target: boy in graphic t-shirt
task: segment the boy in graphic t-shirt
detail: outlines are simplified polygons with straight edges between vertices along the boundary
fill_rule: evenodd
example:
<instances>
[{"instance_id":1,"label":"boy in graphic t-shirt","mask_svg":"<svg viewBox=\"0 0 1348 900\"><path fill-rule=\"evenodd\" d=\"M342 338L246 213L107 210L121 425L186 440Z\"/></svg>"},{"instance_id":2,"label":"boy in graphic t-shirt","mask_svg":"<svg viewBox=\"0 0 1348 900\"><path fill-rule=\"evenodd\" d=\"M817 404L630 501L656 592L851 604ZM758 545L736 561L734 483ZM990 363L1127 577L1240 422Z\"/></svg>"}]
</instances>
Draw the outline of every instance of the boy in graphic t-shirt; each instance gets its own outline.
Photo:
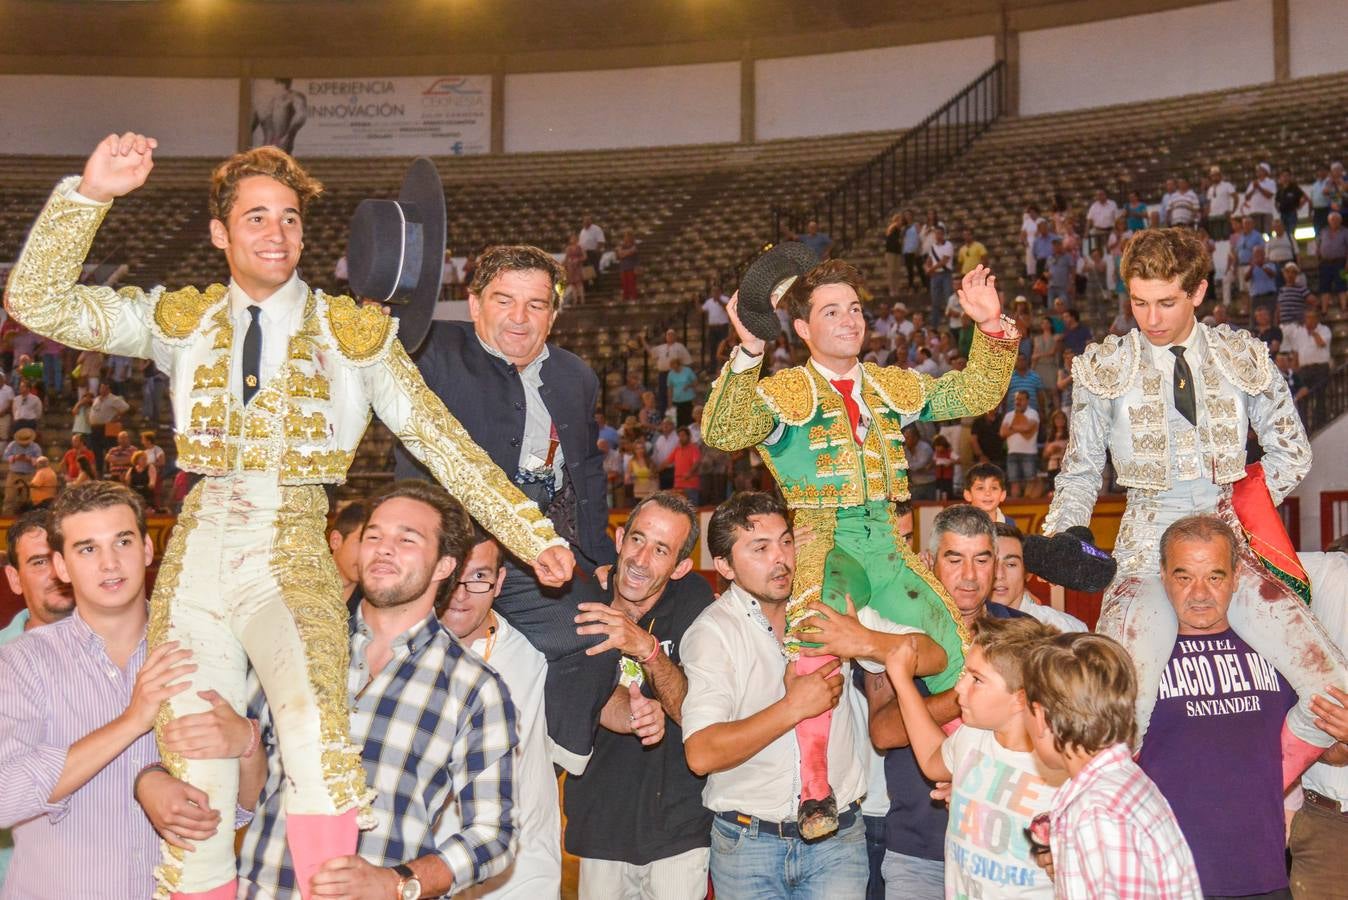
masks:
<instances>
[{"instance_id":1,"label":"boy in graphic t-shirt","mask_svg":"<svg viewBox=\"0 0 1348 900\"><path fill-rule=\"evenodd\" d=\"M1297 698L1285 679L1229 627L1228 611L1236 585L1236 538L1227 525L1215 516L1192 516L1174 522L1162 536L1160 551L1163 585L1179 620L1178 638L1162 675L1156 706L1138 762L1166 797L1192 850L1205 897L1287 895L1280 736L1283 720Z\"/></svg>"},{"instance_id":2,"label":"boy in graphic t-shirt","mask_svg":"<svg viewBox=\"0 0 1348 900\"><path fill-rule=\"evenodd\" d=\"M885 665L895 691L914 754L927 779L951 782L950 810L945 843L945 884L947 897L1014 898L1052 898L1053 883L1031 856L1026 830L1035 816L1048 811L1055 791L1067 774L1047 767L1035 756L1028 728L1029 716L1022 683L1022 662L1032 648L1060 632L1055 628L1028 618L982 620L956 688L963 725L947 738L930 714L912 679L916 658L905 648L889 654Z\"/></svg>"}]
</instances>

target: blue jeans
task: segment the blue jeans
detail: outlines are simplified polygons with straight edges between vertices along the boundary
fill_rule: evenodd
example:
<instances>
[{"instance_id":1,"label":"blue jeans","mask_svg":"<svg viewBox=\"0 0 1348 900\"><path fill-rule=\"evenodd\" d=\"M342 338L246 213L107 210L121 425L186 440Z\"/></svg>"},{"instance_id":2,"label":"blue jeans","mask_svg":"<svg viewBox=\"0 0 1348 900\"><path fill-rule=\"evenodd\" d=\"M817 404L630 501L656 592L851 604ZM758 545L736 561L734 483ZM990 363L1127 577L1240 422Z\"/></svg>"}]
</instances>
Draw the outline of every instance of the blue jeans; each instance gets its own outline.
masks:
<instances>
[{"instance_id":1,"label":"blue jeans","mask_svg":"<svg viewBox=\"0 0 1348 900\"><path fill-rule=\"evenodd\" d=\"M881 871L882 864L885 856L885 847L886 821L885 817L864 816L869 870L869 880L864 900L885 900L885 884Z\"/></svg>"},{"instance_id":2,"label":"blue jeans","mask_svg":"<svg viewBox=\"0 0 1348 900\"><path fill-rule=\"evenodd\" d=\"M710 872L716 895L731 900L836 900L865 897L869 875L865 823L859 815L852 825L827 838L811 843L759 832L756 826L743 826L717 818L712 821Z\"/></svg>"},{"instance_id":3,"label":"blue jeans","mask_svg":"<svg viewBox=\"0 0 1348 900\"><path fill-rule=\"evenodd\" d=\"M929 328L935 328L941 324L945 317L945 311L949 297L953 291L953 274L949 271L938 270L930 275L929 289L932 308L932 313L928 324Z\"/></svg>"},{"instance_id":4,"label":"blue jeans","mask_svg":"<svg viewBox=\"0 0 1348 900\"><path fill-rule=\"evenodd\" d=\"M886 851L882 871L885 882L885 896L891 900L944 900L944 860L932 860Z\"/></svg>"}]
</instances>

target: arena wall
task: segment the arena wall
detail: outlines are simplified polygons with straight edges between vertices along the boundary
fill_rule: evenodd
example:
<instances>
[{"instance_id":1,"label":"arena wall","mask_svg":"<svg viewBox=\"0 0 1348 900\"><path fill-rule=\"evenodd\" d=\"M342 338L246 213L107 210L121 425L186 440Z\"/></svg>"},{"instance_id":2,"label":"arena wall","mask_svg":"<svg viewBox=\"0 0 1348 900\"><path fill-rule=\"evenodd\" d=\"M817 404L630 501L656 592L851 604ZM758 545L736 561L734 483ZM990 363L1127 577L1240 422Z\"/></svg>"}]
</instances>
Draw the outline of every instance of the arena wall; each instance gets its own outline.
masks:
<instances>
[{"instance_id":1,"label":"arena wall","mask_svg":"<svg viewBox=\"0 0 1348 900\"><path fill-rule=\"evenodd\" d=\"M1337 72L1348 66L1348 17L1343 0L1289 0L1289 36L1290 76L1294 78Z\"/></svg>"},{"instance_id":2,"label":"arena wall","mask_svg":"<svg viewBox=\"0 0 1348 900\"><path fill-rule=\"evenodd\" d=\"M895 47L755 61L756 137L761 140L907 128L915 124L997 61L994 37L988 36Z\"/></svg>"},{"instance_id":3,"label":"arena wall","mask_svg":"<svg viewBox=\"0 0 1348 900\"><path fill-rule=\"evenodd\" d=\"M233 152L238 142L239 81L226 78L87 77L59 75L0 75L0 149L0 154L43 155L87 154L95 143L110 132L132 129L157 136L164 156L220 156Z\"/></svg>"},{"instance_id":4,"label":"arena wall","mask_svg":"<svg viewBox=\"0 0 1348 900\"><path fill-rule=\"evenodd\" d=\"M507 74L504 80L504 152L589 149L736 142L740 139L741 112L740 65L736 61L707 64L590 71Z\"/></svg>"},{"instance_id":5,"label":"arena wall","mask_svg":"<svg viewBox=\"0 0 1348 900\"><path fill-rule=\"evenodd\" d=\"M1197 7L1024 32L1019 35L1020 83L1020 113L1027 116L1182 95L1264 83L1274 79L1274 49L1271 0L1227 0ZM1332 4L1335 0L1306 0Z\"/></svg>"}]
</instances>

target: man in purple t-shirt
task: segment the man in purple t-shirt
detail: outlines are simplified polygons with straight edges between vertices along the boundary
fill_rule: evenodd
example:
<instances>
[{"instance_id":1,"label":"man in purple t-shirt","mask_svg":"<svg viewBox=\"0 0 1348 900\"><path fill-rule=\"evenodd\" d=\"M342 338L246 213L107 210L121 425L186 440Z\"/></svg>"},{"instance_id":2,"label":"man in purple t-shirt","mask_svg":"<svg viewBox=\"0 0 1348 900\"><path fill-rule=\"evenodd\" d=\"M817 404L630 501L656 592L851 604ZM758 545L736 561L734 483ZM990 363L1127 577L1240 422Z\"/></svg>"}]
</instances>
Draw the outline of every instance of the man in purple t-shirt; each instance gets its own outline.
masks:
<instances>
[{"instance_id":1,"label":"man in purple t-shirt","mask_svg":"<svg viewBox=\"0 0 1348 900\"><path fill-rule=\"evenodd\" d=\"M1193 852L1204 896L1290 898L1286 868L1280 737L1283 720L1297 699L1284 678L1231 629L1227 616L1236 581L1238 544L1229 527L1215 516L1193 516L1176 521L1163 534L1160 551L1163 585L1179 620L1178 638L1160 683L1159 696L1138 762L1169 802Z\"/></svg>"}]
</instances>

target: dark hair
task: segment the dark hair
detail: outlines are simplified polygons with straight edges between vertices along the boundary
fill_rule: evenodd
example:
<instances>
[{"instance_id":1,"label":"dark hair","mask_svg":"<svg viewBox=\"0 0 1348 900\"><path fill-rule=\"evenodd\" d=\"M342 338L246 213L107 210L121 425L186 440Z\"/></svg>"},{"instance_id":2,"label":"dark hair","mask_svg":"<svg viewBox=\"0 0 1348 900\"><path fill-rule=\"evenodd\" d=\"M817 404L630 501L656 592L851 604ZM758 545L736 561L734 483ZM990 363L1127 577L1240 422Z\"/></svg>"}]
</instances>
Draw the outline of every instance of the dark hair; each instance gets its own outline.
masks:
<instances>
[{"instance_id":1,"label":"dark hair","mask_svg":"<svg viewBox=\"0 0 1348 900\"><path fill-rule=\"evenodd\" d=\"M1022 667L1027 702L1041 706L1056 749L1061 753L1073 747L1085 753L1093 753L1118 743L1132 745L1136 737L1136 712L1137 680L1132 662L1124 648L1108 637L1091 633L1069 633L1052 637L1030 650Z\"/></svg>"},{"instance_id":2,"label":"dark hair","mask_svg":"<svg viewBox=\"0 0 1348 900\"><path fill-rule=\"evenodd\" d=\"M755 516L778 515L790 522L786 506L776 495L763 492L740 491L734 494L716 508L709 521L707 532L708 549L713 558L730 559L737 531L751 529L750 519Z\"/></svg>"},{"instance_id":3,"label":"dark hair","mask_svg":"<svg viewBox=\"0 0 1348 900\"><path fill-rule=\"evenodd\" d=\"M460 502L438 484L417 479L404 479L396 482L372 501L366 519L366 526L377 509L384 503L394 499L407 499L423 503L436 511L439 517L436 539L438 558L451 557L456 560L456 570L469 556L474 545L474 523ZM456 578L450 577L442 583L435 600L437 608L453 589Z\"/></svg>"},{"instance_id":4,"label":"dark hair","mask_svg":"<svg viewBox=\"0 0 1348 900\"><path fill-rule=\"evenodd\" d=\"M899 500L894 502L894 509L896 518L913 513L913 507L911 499Z\"/></svg>"},{"instance_id":5,"label":"dark hair","mask_svg":"<svg viewBox=\"0 0 1348 900\"><path fill-rule=\"evenodd\" d=\"M809 322L813 292L819 287L832 284L843 284L849 286L860 295L864 281L859 271L853 265L841 260L831 259L821 263L794 281L782 300L785 304L792 320L800 319Z\"/></svg>"},{"instance_id":6,"label":"dark hair","mask_svg":"<svg viewBox=\"0 0 1348 900\"><path fill-rule=\"evenodd\" d=\"M992 463L979 463L969 468L964 477L965 488L971 488L977 481L990 478L996 480L1004 490L1007 485L1006 474L1000 466Z\"/></svg>"},{"instance_id":7,"label":"dark hair","mask_svg":"<svg viewBox=\"0 0 1348 900\"><path fill-rule=\"evenodd\" d=\"M689 558L700 537L700 525L697 511L683 494L672 490L660 490L644 498L634 505L624 525L624 531L630 531L638 515L646 505L653 505L685 517L689 524L689 533L679 551L676 563Z\"/></svg>"},{"instance_id":8,"label":"dark hair","mask_svg":"<svg viewBox=\"0 0 1348 900\"><path fill-rule=\"evenodd\" d=\"M143 498L123 483L101 480L95 480L68 487L58 495L50 508L49 544L54 551L63 551L64 536L61 527L63 520L69 516L123 505L130 507L135 516L138 534L143 538L146 534L145 507Z\"/></svg>"},{"instance_id":9,"label":"dark hair","mask_svg":"<svg viewBox=\"0 0 1348 900\"><path fill-rule=\"evenodd\" d=\"M220 163L212 173L209 200L209 213L212 218L225 222L234 204L238 185L245 178L256 176L269 177L294 190L298 197L300 215L304 215L309 204L323 192L322 184L310 176L291 155L274 146L264 146L237 153Z\"/></svg>"},{"instance_id":10,"label":"dark hair","mask_svg":"<svg viewBox=\"0 0 1348 900\"><path fill-rule=\"evenodd\" d=\"M27 512L18 517L7 530L6 537L6 552L8 563L11 567L18 568L20 561L18 557L17 545L24 536L32 532L41 531L48 534L51 530L51 516L48 509L36 509Z\"/></svg>"},{"instance_id":11,"label":"dark hair","mask_svg":"<svg viewBox=\"0 0 1348 900\"><path fill-rule=\"evenodd\" d=\"M468 291L479 298L484 294L489 284L501 273L513 271L541 271L549 277L553 310L559 308L565 287L565 279L562 267L550 254L540 248L530 245L498 245L486 249L479 258Z\"/></svg>"},{"instance_id":12,"label":"dark hair","mask_svg":"<svg viewBox=\"0 0 1348 900\"><path fill-rule=\"evenodd\" d=\"M1024 535L1016 525L1009 521L1003 522L993 522L995 537L1013 539L1023 543L1024 539Z\"/></svg>"},{"instance_id":13,"label":"dark hair","mask_svg":"<svg viewBox=\"0 0 1348 900\"><path fill-rule=\"evenodd\" d=\"M337 531L345 539L354 531L361 529L368 518L368 512L364 503L360 501L353 501L341 507L335 517L330 531Z\"/></svg>"}]
</instances>

